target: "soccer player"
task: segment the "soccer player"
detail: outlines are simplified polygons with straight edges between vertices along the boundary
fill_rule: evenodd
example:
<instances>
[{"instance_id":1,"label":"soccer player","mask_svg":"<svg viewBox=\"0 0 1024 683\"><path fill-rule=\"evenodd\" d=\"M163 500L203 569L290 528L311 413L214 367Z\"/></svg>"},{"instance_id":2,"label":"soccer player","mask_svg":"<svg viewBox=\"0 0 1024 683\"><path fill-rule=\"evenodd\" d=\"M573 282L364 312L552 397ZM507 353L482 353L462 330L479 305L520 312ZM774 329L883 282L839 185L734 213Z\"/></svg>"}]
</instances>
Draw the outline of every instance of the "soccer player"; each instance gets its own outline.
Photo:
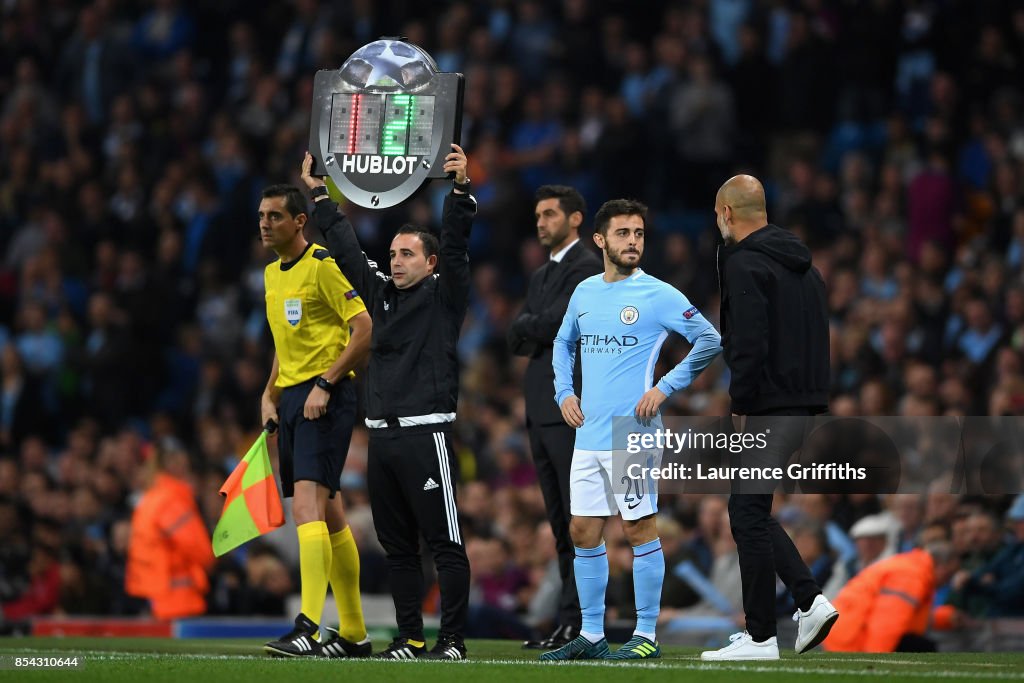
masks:
<instances>
[{"instance_id":1,"label":"soccer player","mask_svg":"<svg viewBox=\"0 0 1024 683\"><path fill-rule=\"evenodd\" d=\"M452 432L458 397L457 339L468 307L470 280L468 240L476 207L466 172L467 158L460 147L453 144L443 169L454 174L454 186L444 201L440 241L426 229L407 225L399 229L390 246L390 277L363 253L351 223L328 197L323 179L311 176L312 157L306 153L301 176L316 204L313 215L338 265L363 296L373 319L372 352L366 376L366 421L369 431L367 479L372 513L379 541L387 554L399 635L378 657L389 659L466 659L463 635L468 611L470 572L455 501ZM420 552L421 532L436 563L441 601L441 625L436 645L427 653L424 640L422 613L424 582Z\"/></svg>"},{"instance_id":2,"label":"soccer player","mask_svg":"<svg viewBox=\"0 0 1024 683\"><path fill-rule=\"evenodd\" d=\"M280 474L285 497L291 497L300 550L301 610L290 633L264 645L268 653L279 656L365 657L372 653L365 628L359 594L359 556L338 490L356 415L356 393L351 379L368 354L372 324L361 298L330 257L327 250L306 240L303 230L308 220L305 197L295 186L274 184L263 191L258 213L261 242L280 257L265 268L266 311L276 350L271 373L261 401L262 420L278 422ZM320 620L329 583L338 607L340 626L326 642L320 643Z\"/></svg>"},{"instance_id":3,"label":"soccer player","mask_svg":"<svg viewBox=\"0 0 1024 683\"><path fill-rule=\"evenodd\" d=\"M641 659L661 656L655 633L665 568L655 517L657 506L655 482L648 480L622 494L612 489L612 418L633 416L638 429L646 422L657 422L663 402L675 391L685 388L722 351L718 333L682 293L638 268L645 242L646 207L637 201L617 199L605 203L595 215L595 243L603 252L604 272L584 280L574 291L554 345L555 397L566 422L577 430L570 477L571 514L570 532L575 546L574 570L582 614L582 634L559 649L544 653L541 660L596 659ZM605 597L609 569L602 534L608 518L617 512L621 515L624 532L634 551L633 573L637 620L633 638L611 655L604 634ZM653 371L662 343L670 332L679 332L694 346L687 356L655 384ZM582 403L573 391L572 374L577 342L582 355Z\"/></svg>"},{"instance_id":4,"label":"soccer player","mask_svg":"<svg viewBox=\"0 0 1024 683\"><path fill-rule=\"evenodd\" d=\"M581 618L573 573L574 551L569 531L570 515L569 479L575 430L565 424L551 391L553 381L552 356L553 340L560 326L573 291L587 277L603 271L603 264L594 251L580 240L578 233L586 211L585 200L572 186L546 185L537 189L535 211L538 237L542 245L550 249L550 258L530 278L525 305L508 330L508 341L511 352L531 358L525 374L524 391L527 424L532 454L557 550L562 587L559 605L559 622L550 637L525 643L526 648L549 650L566 644L580 634Z\"/></svg>"}]
</instances>

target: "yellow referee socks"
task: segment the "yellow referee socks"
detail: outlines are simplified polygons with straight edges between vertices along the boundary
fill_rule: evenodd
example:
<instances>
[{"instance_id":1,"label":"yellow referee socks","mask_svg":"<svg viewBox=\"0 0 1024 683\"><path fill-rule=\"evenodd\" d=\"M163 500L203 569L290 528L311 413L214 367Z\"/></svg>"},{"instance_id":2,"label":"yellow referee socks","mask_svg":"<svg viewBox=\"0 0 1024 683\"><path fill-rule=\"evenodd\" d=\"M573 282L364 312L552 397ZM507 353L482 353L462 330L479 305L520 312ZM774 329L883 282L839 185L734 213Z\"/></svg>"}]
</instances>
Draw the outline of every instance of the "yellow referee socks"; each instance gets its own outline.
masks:
<instances>
[{"instance_id":1,"label":"yellow referee socks","mask_svg":"<svg viewBox=\"0 0 1024 683\"><path fill-rule=\"evenodd\" d=\"M347 526L342 530L330 535L330 544L333 556L330 575L330 585L336 601L339 617L339 635L352 642L360 642L367 636L361 604L359 583L360 563L358 552L350 527Z\"/></svg>"},{"instance_id":2,"label":"yellow referee socks","mask_svg":"<svg viewBox=\"0 0 1024 683\"><path fill-rule=\"evenodd\" d=\"M314 521L297 526L300 559L301 601L302 613L319 625L321 619L332 563L331 542L327 524L323 521Z\"/></svg>"}]
</instances>

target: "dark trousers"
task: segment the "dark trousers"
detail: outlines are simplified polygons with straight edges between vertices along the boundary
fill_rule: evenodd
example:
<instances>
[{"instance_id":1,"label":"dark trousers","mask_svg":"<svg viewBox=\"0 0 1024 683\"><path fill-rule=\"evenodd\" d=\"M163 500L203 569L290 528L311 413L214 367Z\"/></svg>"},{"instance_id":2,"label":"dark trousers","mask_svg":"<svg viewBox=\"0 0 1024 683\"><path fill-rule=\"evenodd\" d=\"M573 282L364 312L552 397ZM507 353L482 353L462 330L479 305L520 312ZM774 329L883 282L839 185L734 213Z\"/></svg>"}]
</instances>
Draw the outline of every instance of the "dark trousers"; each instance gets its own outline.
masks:
<instances>
[{"instance_id":1,"label":"dark trousers","mask_svg":"<svg viewBox=\"0 0 1024 683\"><path fill-rule=\"evenodd\" d=\"M530 425L529 432L531 450L544 500L548 518L554 535L562 585L559 607L559 624L572 626L578 631L581 626L582 620L574 575L574 562L575 552L569 529L571 516L570 507L570 471L576 431L564 423L559 425Z\"/></svg>"},{"instance_id":2,"label":"dark trousers","mask_svg":"<svg viewBox=\"0 0 1024 683\"><path fill-rule=\"evenodd\" d=\"M455 501L455 473L450 424L369 429L368 464L367 477L371 508L378 538L386 552L399 635L416 640L423 640L422 602L424 597L424 584L419 541L421 534L430 550L436 566L441 598L441 633L462 636L466 626L470 581L470 569L462 538Z\"/></svg>"},{"instance_id":3,"label":"dark trousers","mask_svg":"<svg viewBox=\"0 0 1024 683\"><path fill-rule=\"evenodd\" d=\"M791 591L796 606L802 605L812 600L821 591L788 534L771 515L774 488L778 484L767 482L734 482L728 506L731 528L737 547L741 576L743 601L747 630L757 643L776 635L776 573ZM739 467L785 467L786 461L801 444L809 420L801 420L799 416L810 416L811 412L801 409L782 409L770 415L747 416L744 432L753 434L766 433L767 448L746 450L740 455Z\"/></svg>"},{"instance_id":4,"label":"dark trousers","mask_svg":"<svg viewBox=\"0 0 1024 683\"><path fill-rule=\"evenodd\" d=\"M909 652L913 653L928 652L938 652L937 643L932 639L922 635L908 633L903 636L896 647L895 652Z\"/></svg>"}]
</instances>

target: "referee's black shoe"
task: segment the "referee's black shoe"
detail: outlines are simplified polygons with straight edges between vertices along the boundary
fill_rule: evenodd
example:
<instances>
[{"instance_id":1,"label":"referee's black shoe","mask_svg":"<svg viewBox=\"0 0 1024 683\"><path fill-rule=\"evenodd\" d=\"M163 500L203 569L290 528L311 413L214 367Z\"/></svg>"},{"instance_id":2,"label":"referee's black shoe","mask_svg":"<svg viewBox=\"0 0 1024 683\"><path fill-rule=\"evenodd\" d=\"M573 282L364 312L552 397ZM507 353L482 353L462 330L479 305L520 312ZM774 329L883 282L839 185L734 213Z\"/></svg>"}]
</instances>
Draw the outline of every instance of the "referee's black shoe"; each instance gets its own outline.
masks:
<instances>
[{"instance_id":1,"label":"referee's black shoe","mask_svg":"<svg viewBox=\"0 0 1024 683\"><path fill-rule=\"evenodd\" d=\"M408 638L404 637L400 637L393 640L387 648L373 656L374 659L410 660L417 659L426 654L426 650L425 645L417 646L410 643Z\"/></svg>"},{"instance_id":2,"label":"referee's black shoe","mask_svg":"<svg viewBox=\"0 0 1024 683\"><path fill-rule=\"evenodd\" d=\"M467 652L463 639L459 636L447 634L439 634L437 642L433 648L423 656L424 659L437 660L462 660L466 659Z\"/></svg>"},{"instance_id":3,"label":"referee's black shoe","mask_svg":"<svg viewBox=\"0 0 1024 683\"><path fill-rule=\"evenodd\" d=\"M330 658L363 658L370 657L372 653L372 646L369 637L364 638L361 642L354 642L346 639L339 634L338 631L329 627L324 628L330 634L330 638L322 644L321 649L324 656Z\"/></svg>"},{"instance_id":4,"label":"referee's black shoe","mask_svg":"<svg viewBox=\"0 0 1024 683\"><path fill-rule=\"evenodd\" d=\"M301 613L295 618L295 625L292 631L277 640L268 642L264 646L264 651L273 656L284 657L318 657L322 655L322 649L317 637L319 630L319 626Z\"/></svg>"},{"instance_id":5,"label":"referee's black shoe","mask_svg":"<svg viewBox=\"0 0 1024 683\"><path fill-rule=\"evenodd\" d=\"M549 637L536 640L528 640L523 643L523 649L548 650L557 649L567 644L576 638L579 634L579 630L570 625L558 626Z\"/></svg>"}]
</instances>

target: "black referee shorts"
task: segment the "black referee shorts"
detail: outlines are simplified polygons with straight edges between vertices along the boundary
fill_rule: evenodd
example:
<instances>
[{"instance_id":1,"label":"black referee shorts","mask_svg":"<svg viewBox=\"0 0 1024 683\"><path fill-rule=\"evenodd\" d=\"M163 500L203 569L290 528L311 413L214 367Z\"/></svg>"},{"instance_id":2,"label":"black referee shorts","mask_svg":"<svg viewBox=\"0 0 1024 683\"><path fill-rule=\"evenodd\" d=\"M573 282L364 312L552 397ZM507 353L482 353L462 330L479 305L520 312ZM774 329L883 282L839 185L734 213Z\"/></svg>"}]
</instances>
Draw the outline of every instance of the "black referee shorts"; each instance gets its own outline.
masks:
<instances>
[{"instance_id":1,"label":"black referee shorts","mask_svg":"<svg viewBox=\"0 0 1024 683\"><path fill-rule=\"evenodd\" d=\"M293 497L294 482L302 480L314 481L328 488L332 498L339 489L342 470L345 462L356 417L357 398L354 383L347 378L338 381L328 402L325 415L315 420L307 420L303 415L304 405L315 382L314 378L282 390L278 408L279 432L278 438L280 471L284 497Z\"/></svg>"}]
</instances>

